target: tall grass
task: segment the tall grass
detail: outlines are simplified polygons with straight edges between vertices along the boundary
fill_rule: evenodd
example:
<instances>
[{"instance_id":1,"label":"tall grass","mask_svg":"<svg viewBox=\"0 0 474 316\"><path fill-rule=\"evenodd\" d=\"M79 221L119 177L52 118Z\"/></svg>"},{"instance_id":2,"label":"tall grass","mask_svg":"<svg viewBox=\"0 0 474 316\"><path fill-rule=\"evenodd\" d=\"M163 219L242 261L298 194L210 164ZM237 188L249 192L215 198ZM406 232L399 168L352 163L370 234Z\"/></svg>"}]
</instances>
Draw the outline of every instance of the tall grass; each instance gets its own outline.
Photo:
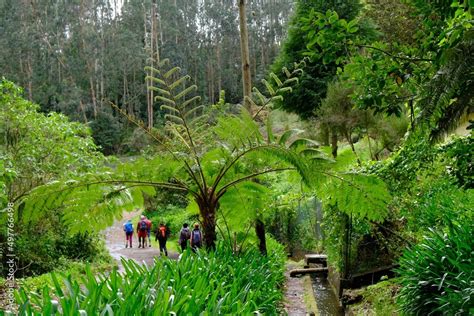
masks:
<instances>
[{"instance_id":1,"label":"tall grass","mask_svg":"<svg viewBox=\"0 0 474 316\"><path fill-rule=\"evenodd\" d=\"M216 252L193 254L186 251L180 260L157 259L151 268L140 265L133 261L122 260L126 272L122 275L115 270L109 274L93 275L88 267L86 276L76 280L66 275L59 277L52 273L54 291L45 286L39 293L25 288L20 289L16 296L20 307L18 315L172 315L211 315L264 313L270 315L279 313L278 303L282 298L281 286L283 282L284 256L281 249L263 258L255 249L236 256L220 245Z\"/></svg>"},{"instance_id":2,"label":"tall grass","mask_svg":"<svg viewBox=\"0 0 474 316\"><path fill-rule=\"evenodd\" d=\"M408 315L473 315L474 309L474 222L461 224L452 224L448 233L444 234L433 230L427 235L421 243L406 251L401 258L399 268L401 288L399 295L399 301L404 312Z\"/></svg>"}]
</instances>

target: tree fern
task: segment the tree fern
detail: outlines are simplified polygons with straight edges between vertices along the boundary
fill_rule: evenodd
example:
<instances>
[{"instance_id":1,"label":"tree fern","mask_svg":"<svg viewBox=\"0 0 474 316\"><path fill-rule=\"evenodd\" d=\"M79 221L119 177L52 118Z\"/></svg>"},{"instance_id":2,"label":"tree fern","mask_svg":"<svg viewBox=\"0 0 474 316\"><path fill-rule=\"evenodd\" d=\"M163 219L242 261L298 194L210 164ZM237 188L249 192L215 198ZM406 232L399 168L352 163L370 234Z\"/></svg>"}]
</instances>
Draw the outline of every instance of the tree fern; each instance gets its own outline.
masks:
<instances>
[{"instance_id":1,"label":"tree fern","mask_svg":"<svg viewBox=\"0 0 474 316\"><path fill-rule=\"evenodd\" d=\"M390 198L387 188L384 182L375 176L356 173L340 173L338 174L329 174L330 179L326 184L320 187L319 194L323 197L323 201L330 205L335 206L340 210L347 214L358 218L376 222L381 222L387 217L388 211L387 204Z\"/></svg>"},{"instance_id":2,"label":"tree fern","mask_svg":"<svg viewBox=\"0 0 474 316\"><path fill-rule=\"evenodd\" d=\"M199 98L195 96L196 86L188 84L190 76L181 76L179 67L170 67L168 60L163 60L155 68L147 67L149 75L146 79L155 83L151 88L156 95L155 100L166 114L165 135L157 135L153 129L147 129L143 123L116 107L124 115L132 122L144 130L157 142L162 150L152 159L141 159L121 164L94 174L88 174L65 181L51 183L33 190L19 202L24 205L23 212L29 216L39 215L43 209L60 208L64 210L64 221L78 231L89 229L96 230L111 222L115 218L119 218L124 210L130 210L143 205L143 193L154 194L154 188L161 187L188 192L190 198L198 207L202 219L206 245L213 248L216 239L215 228L220 200L226 205L225 195L229 194L229 201L236 190L252 195L258 195L257 185L252 182L256 178L275 172L295 170L309 183L309 171L304 158L299 152L304 144L299 142L298 151L278 136L270 137L264 133L265 128L255 121L254 117L244 110L235 115L218 116L214 123L208 121ZM282 82L276 76L272 76L277 89L266 84L268 95L256 93L264 102L259 105L262 109L270 104L284 88L284 85L293 82L293 74L288 71L288 78Z\"/></svg>"}]
</instances>

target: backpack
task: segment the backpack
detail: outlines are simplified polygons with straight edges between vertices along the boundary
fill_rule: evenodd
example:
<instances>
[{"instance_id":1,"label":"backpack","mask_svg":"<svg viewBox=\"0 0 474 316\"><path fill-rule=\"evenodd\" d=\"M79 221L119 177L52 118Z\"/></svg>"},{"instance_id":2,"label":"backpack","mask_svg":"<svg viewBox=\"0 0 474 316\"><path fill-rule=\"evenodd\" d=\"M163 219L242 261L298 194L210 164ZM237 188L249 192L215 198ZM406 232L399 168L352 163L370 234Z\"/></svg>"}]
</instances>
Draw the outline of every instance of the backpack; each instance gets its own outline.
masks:
<instances>
[{"instance_id":1,"label":"backpack","mask_svg":"<svg viewBox=\"0 0 474 316\"><path fill-rule=\"evenodd\" d=\"M159 228L160 232L162 238L166 238L167 236L167 230L165 226L163 226Z\"/></svg>"},{"instance_id":2,"label":"backpack","mask_svg":"<svg viewBox=\"0 0 474 316\"><path fill-rule=\"evenodd\" d=\"M200 243L201 241L201 234L200 230L196 229L197 230L193 230L192 235L193 233L193 243L196 244Z\"/></svg>"},{"instance_id":3,"label":"backpack","mask_svg":"<svg viewBox=\"0 0 474 316\"><path fill-rule=\"evenodd\" d=\"M125 222L124 228L126 233L132 233L133 231L133 224L131 222L127 222L126 224Z\"/></svg>"},{"instance_id":4,"label":"backpack","mask_svg":"<svg viewBox=\"0 0 474 316\"><path fill-rule=\"evenodd\" d=\"M189 239L191 234L190 233L189 229L186 227L181 230L180 237L180 241L183 242Z\"/></svg>"},{"instance_id":5,"label":"backpack","mask_svg":"<svg viewBox=\"0 0 474 316\"><path fill-rule=\"evenodd\" d=\"M148 226L145 220L141 220L143 221L140 221L139 228L140 231L147 231L148 227Z\"/></svg>"}]
</instances>

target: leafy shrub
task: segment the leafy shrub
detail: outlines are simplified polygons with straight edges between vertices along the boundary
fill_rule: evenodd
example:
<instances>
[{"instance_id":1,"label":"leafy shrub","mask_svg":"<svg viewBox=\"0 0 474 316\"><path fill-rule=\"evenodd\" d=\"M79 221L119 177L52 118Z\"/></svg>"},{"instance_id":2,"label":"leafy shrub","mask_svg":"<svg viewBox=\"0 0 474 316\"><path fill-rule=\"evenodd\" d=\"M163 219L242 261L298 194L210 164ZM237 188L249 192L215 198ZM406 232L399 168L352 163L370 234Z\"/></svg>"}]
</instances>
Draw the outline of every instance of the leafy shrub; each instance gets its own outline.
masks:
<instances>
[{"instance_id":1,"label":"leafy shrub","mask_svg":"<svg viewBox=\"0 0 474 316\"><path fill-rule=\"evenodd\" d=\"M99 261L110 257L106 251L105 246L103 242L96 233L80 233L71 235L65 228L55 229L49 226L33 225L29 228L24 227L19 230L15 245L15 251L20 261L20 265L25 267L17 272L17 277L25 277L47 273L61 265L61 259L79 260L79 259L91 262ZM4 240L5 236L0 234L0 241ZM5 275L7 266L2 266Z\"/></svg>"},{"instance_id":2,"label":"leafy shrub","mask_svg":"<svg viewBox=\"0 0 474 316\"><path fill-rule=\"evenodd\" d=\"M126 272L122 276L115 270L108 275L103 274L96 277L87 267L87 277L79 281L69 276L63 276L64 287L53 273L52 275L55 289L52 293L46 288L40 292L30 291L26 288L21 288L17 294L17 299L21 309L19 315L49 315L54 311L60 309L63 315L79 314L82 309L89 315L198 315L203 312L207 315L230 314L251 314L256 311L268 314L278 314L278 308L276 304L282 297L281 286L283 281L284 255L281 249L270 252L269 257L263 257L255 250L249 251L238 256L234 255L227 249L220 245L215 253L199 253L195 255L187 250L179 261L156 259L154 267L141 266L133 261L122 261Z\"/></svg>"},{"instance_id":3,"label":"leafy shrub","mask_svg":"<svg viewBox=\"0 0 474 316\"><path fill-rule=\"evenodd\" d=\"M458 138L451 142L441 149L446 151L447 156L449 159L447 168L448 174L454 178L457 185L466 189L470 189L474 188L474 133L470 137Z\"/></svg>"},{"instance_id":4,"label":"leafy shrub","mask_svg":"<svg viewBox=\"0 0 474 316\"><path fill-rule=\"evenodd\" d=\"M421 315L443 314L448 315L467 315L474 310L474 258L473 254L474 244L473 238L474 234L474 226L472 222L467 225L452 224L448 233L443 234L432 229L421 243L407 250L400 259L400 266L398 270L402 287L399 296L399 300L403 311L410 315L414 314Z\"/></svg>"},{"instance_id":5,"label":"leafy shrub","mask_svg":"<svg viewBox=\"0 0 474 316\"><path fill-rule=\"evenodd\" d=\"M393 206L399 212L399 216L405 220L407 230L412 233L417 240L421 240L426 231L426 227L439 228L448 226L450 222L455 221L460 222L472 220L472 212L468 211L474 207L474 194L468 190L460 190L458 186L454 184L448 179L444 178L440 179L427 178L419 181L416 187L411 194L402 194L394 201Z\"/></svg>"}]
</instances>

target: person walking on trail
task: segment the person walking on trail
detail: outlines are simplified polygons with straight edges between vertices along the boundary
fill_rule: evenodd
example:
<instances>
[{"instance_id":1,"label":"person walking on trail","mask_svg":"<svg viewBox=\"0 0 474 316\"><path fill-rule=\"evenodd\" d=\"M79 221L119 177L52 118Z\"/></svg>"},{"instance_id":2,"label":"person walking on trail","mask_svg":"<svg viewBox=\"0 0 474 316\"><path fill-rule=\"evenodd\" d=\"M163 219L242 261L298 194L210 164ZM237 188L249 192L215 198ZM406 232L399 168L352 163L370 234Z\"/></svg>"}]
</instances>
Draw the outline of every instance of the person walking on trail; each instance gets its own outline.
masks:
<instances>
[{"instance_id":1,"label":"person walking on trail","mask_svg":"<svg viewBox=\"0 0 474 316\"><path fill-rule=\"evenodd\" d=\"M152 223L149 219L145 217L145 220L147 224L147 232L148 242L148 246L151 247L151 240L150 235L151 233Z\"/></svg>"},{"instance_id":2,"label":"person walking on trail","mask_svg":"<svg viewBox=\"0 0 474 316\"><path fill-rule=\"evenodd\" d=\"M137 248L144 248L145 246L145 242L146 242L148 226L146 222L146 217L143 215L141 215L140 220L137 225L137 231L139 242L139 247Z\"/></svg>"},{"instance_id":3,"label":"person walking on trail","mask_svg":"<svg viewBox=\"0 0 474 316\"><path fill-rule=\"evenodd\" d=\"M190 240L191 236L191 232L188 227L188 223L184 223L182 228L180 232L179 240L178 242L181 247L183 253L187 247L188 240Z\"/></svg>"},{"instance_id":4,"label":"person walking on trail","mask_svg":"<svg viewBox=\"0 0 474 316\"><path fill-rule=\"evenodd\" d=\"M129 245L131 249L132 247L132 243L133 231L134 231L132 222L129 218L129 220L123 224L123 229L125 233L126 237L126 247L127 249Z\"/></svg>"},{"instance_id":5,"label":"person walking on trail","mask_svg":"<svg viewBox=\"0 0 474 316\"><path fill-rule=\"evenodd\" d=\"M166 247L166 243L169 236L169 231L166 226L162 223L160 223L160 224L156 231L155 232L155 241L159 241L160 253L161 255L164 251L165 256L168 256L167 248Z\"/></svg>"},{"instance_id":6,"label":"person walking on trail","mask_svg":"<svg viewBox=\"0 0 474 316\"><path fill-rule=\"evenodd\" d=\"M192 232L191 233L191 247L194 252L199 248L203 247L202 246L202 234L199 228L199 224L194 224L194 228Z\"/></svg>"}]
</instances>

